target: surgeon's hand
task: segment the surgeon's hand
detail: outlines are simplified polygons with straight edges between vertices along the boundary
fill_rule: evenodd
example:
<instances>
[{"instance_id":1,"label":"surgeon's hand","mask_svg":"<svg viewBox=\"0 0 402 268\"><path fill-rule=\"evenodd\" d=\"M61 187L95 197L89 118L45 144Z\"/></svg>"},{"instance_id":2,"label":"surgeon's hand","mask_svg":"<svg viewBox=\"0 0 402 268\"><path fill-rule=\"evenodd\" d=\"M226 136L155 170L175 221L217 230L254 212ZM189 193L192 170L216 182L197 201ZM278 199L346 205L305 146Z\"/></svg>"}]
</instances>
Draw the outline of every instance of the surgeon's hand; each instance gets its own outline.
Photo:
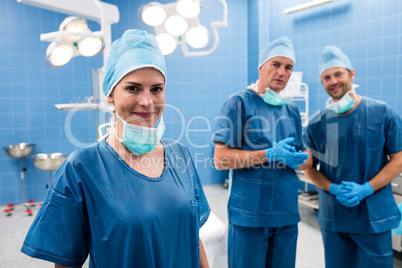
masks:
<instances>
[{"instance_id":1,"label":"surgeon's hand","mask_svg":"<svg viewBox=\"0 0 402 268\"><path fill-rule=\"evenodd\" d=\"M347 192L345 191L347 190L342 189L342 184L340 184L332 183L330 186L330 194L337 196Z\"/></svg>"},{"instance_id":2,"label":"surgeon's hand","mask_svg":"<svg viewBox=\"0 0 402 268\"><path fill-rule=\"evenodd\" d=\"M289 144L285 143L284 145L283 143L283 148L284 148L290 152L296 152L296 148L293 146ZM274 146L277 145L276 141L275 143L274 141Z\"/></svg>"},{"instance_id":3,"label":"surgeon's hand","mask_svg":"<svg viewBox=\"0 0 402 268\"><path fill-rule=\"evenodd\" d=\"M338 195L337 196L337 200L343 205L349 207L353 207L359 205L362 200L367 197L373 194L374 192L373 188L369 182L367 182L363 184L358 184L354 182L348 181L342 181L341 187L345 192Z\"/></svg>"},{"instance_id":4,"label":"surgeon's hand","mask_svg":"<svg viewBox=\"0 0 402 268\"><path fill-rule=\"evenodd\" d=\"M292 136L291 138L287 138L282 140L277 143L274 143L274 146L271 148L265 149L266 158L271 162L276 161L283 163L290 168L295 170L309 158L309 153L302 153L300 149L297 153L295 147L289 144L295 140Z\"/></svg>"}]
</instances>

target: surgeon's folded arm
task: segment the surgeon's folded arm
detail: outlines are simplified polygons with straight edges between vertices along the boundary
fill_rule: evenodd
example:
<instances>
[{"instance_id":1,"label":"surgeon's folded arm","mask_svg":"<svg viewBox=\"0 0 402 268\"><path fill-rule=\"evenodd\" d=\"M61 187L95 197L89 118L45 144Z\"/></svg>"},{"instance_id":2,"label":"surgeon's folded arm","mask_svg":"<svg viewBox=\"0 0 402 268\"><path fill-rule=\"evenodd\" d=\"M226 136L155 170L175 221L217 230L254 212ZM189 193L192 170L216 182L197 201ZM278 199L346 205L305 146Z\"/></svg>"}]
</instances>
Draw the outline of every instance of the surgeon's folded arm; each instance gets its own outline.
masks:
<instances>
[{"instance_id":1,"label":"surgeon's folded arm","mask_svg":"<svg viewBox=\"0 0 402 268\"><path fill-rule=\"evenodd\" d=\"M205 250L202 242L200 238L199 240L200 250L200 268L209 268L209 266Z\"/></svg>"},{"instance_id":2,"label":"surgeon's folded arm","mask_svg":"<svg viewBox=\"0 0 402 268\"><path fill-rule=\"evenodd\" d=\"M314 185L315 185L320 188L329 192L330 190L330 186L332 183L326 176L317 170L315 165L312 165L311 167L305 170L304 171L304 175L312 181Z\"/></svg>"},{"instance_id":3,"label":"surgeon's folded arm","mask_svg":"<svg viewBox=\"0 0 402 268\"><path fill-rule=\"evenodd\" d=\"M370 180L370 183L373 188L374 192L382 188L392 182L402 171L402 151L397 153L389 155L389 157L390 161Z\"/></svg>"},{"instance_id":4,"label":"surgeon's folded arm","mask_svg":"<svg viewBox=\"0 0 402 268\"><path fill-rule=\"evenodd\" d=\"M304 170L309 169L312 167L313 163L313 158L311 153L309 149L307 147L307 149L302 152L305 153L309 153L309 157L306 161L305 159L305 163L300 165L300 166L296 169L300 171Z\"/></svg>"},{"instance_id":5,"label":"surgeon's folded arm","mask_svg":"<svg viewBox=\"0 0 402 268\"><path fill-rule=\"evenodd\" d=\"M220 170L235 169L245 168L258 165L267 162L266 153L265 155L265 150L252 151L248 151L239 149L235 149L226 144L222 142L217 141L215 144L214 158L214 162L216 169Z\"/></svg>"}]
</instances>

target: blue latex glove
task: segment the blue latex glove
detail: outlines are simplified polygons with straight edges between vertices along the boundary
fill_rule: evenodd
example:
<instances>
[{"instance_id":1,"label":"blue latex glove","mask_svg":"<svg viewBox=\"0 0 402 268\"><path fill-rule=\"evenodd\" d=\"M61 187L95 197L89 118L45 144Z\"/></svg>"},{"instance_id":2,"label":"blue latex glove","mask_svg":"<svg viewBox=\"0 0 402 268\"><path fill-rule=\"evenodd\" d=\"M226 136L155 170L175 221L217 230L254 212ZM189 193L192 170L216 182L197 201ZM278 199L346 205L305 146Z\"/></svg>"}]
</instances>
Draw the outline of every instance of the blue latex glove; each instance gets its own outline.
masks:
<instances>
[{"instance_id":1,"label":"blue latex glove","mask_svg":"<svg viewBox=\"0 0 402 268\"><path fill-rule=\"evenodd\" d=\"M401 220L398 228L392 230L392 234L398 235L402 235L402 220ZM402 204L401 202L398 206L400 212L402 215Z\"/></svg>"},{"instance_id":2,"label":"blue latex glove","mask_svg":"<svg viewBox=\"0 0 402 268\"><path fill-rule=\"evenodd\" d=\"M289 144L284 143L286 144L283 145L283 149L284 148L289 151L292 152L296 152L296 148L293 146ZM278 143L274 142L274 146Z\"/></svg>"},{"instance_id":3,"label":"blue latex glove","mask_svg":"<svg viewBox=\"0 0 402 268\"><path fill-rule=\"evenodd\" d=\"M287 138L280 141L278 143L274 143L274 147L266 149L265 150L266 157L270 163L274 161L280 162L291 168L295 170L309 158L309 153L296 152L296 149L290 143L294 141L293 137L290 138Z\"/></svg>"},{"instance_id":4,"label":"blue latex glove","mask_svg":"<svg viewBox=\"0 0 402 268\"><path fill-rule=\"evenodd\" d=\"M360 202L360 201L374 193L374 191L370 183L368 182L367 182L363 184L358 184L354 182L346 181L342 181L341 188L342 186L342 190L345 190L345 193L340 193L342 194L337 195L337 200L343 205L348 207L352 207L356 206L361 203Z\"/></svg>"},{"instance_id":5,"label":"blue latex glove","mask_svg":"<svg viewBox=\"0 0 402 268\"><path fill-rule=\"evenodd\" d=\"M347 192L343 189L342 188L342 184L340 184L332 183L330 186L330 194L337 196Z\"/></svg>"}]
</instances>

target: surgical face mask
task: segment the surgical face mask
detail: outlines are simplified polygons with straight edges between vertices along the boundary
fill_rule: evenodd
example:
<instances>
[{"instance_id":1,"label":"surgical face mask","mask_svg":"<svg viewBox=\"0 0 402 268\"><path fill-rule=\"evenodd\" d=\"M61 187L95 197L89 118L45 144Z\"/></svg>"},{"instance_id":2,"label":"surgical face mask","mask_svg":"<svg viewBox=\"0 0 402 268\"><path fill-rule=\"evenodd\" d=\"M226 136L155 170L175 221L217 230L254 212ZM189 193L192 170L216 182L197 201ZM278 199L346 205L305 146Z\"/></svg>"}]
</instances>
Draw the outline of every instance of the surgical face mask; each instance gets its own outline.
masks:
<instances>
[{"instance_id":1,"label":"surgical face mask","mask_svg":"<svg viewBox=\"0 0 402 268\"><path fill-rule=\"evenodd\" d=\"M351 94L355 94L355 92L353 88L352 90L348 91L341 99L334 103L332 98L330 98L327 100L325 108L339 114L342 114L348 111L353 107L355 103L355 99L352 98Z\"/></svg>"},{"instance_id":2,"label":"surgical face mask","mask_svg":"<svg viewBox=\"0 0 402 268\"><path fill-rule=\"evenodd\" d=\"M290 99L282 96L277 93L271 89L268 88L265 94L261 96L264 102L271 105L276 106L280 106L286 104L290 101Z\"/></svg>"},{"instance_id":3,"label":"surgical face mask","mask_svg":"<svg viewBox=\"0 0 402 268\"><path fill-rule=\"evenodd\" d=\"M116 115L119 120L123 123L123 130L122 139L119 139L116 132L116 127L114 133L117 139L127 147L133 154L138 155L142 155L155 149L162 137L165 131L165 126L162 115L157 128L151 128L133 125L129 124L125 121L118 115L116 110Z\"/></svg>"}]
</instances>

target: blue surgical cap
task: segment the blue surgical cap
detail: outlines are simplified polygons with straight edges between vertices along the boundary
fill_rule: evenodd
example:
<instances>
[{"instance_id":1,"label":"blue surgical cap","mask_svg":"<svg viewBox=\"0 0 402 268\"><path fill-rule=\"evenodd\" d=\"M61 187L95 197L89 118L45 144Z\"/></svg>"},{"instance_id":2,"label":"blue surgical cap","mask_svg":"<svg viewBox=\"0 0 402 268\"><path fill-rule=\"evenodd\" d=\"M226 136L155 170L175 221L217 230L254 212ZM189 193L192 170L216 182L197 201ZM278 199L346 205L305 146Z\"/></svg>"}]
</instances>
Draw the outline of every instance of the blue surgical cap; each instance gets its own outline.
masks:
<instances>
[{"instance_id":1,"label":"blue surgical cap","mask_svg":"<svg viewBox=\"0 0 402 268\"><path fill-rule=\"evenodd\" d=\"M285 37L279 38L269 43L262 51L262 52L259 63L258 70L265 63L269 60L275 57L279 56L288 58L292 60L294 65L295 63L295 53L293 45L290 39L286 36Z\"/></svg>"},{"instance_id":2,"label":"blue surgical cap","mask_svg":"<svg viewBox=\"0 0 402 268\"><path fill-rule=\"evenodd\" d=\"M135 30L127 30L122 37L114 41L111 48L110 53L105 65L105 73L103 83L103 91L106 97L108 97L116 85L124 76L133 71L141 68L152 67L160 71L166 80L166 66L165 61L156 40L153 35L147 33L147 32L134 29Z\"/></svg>"},{"instance_id":3,"label":"blue surgical cap","mask_svg":"<svg viewBox=\"0 0 402 268\"><path fill-rule=\"evenodd\" d=\"M330 68L337 67L343 67L349 70L352 70L352 65L348 57L338 48L334 46L328 46L323 49L321 56L320 67L320 75L326 70Z\"/></svg>"}]
</instances>

